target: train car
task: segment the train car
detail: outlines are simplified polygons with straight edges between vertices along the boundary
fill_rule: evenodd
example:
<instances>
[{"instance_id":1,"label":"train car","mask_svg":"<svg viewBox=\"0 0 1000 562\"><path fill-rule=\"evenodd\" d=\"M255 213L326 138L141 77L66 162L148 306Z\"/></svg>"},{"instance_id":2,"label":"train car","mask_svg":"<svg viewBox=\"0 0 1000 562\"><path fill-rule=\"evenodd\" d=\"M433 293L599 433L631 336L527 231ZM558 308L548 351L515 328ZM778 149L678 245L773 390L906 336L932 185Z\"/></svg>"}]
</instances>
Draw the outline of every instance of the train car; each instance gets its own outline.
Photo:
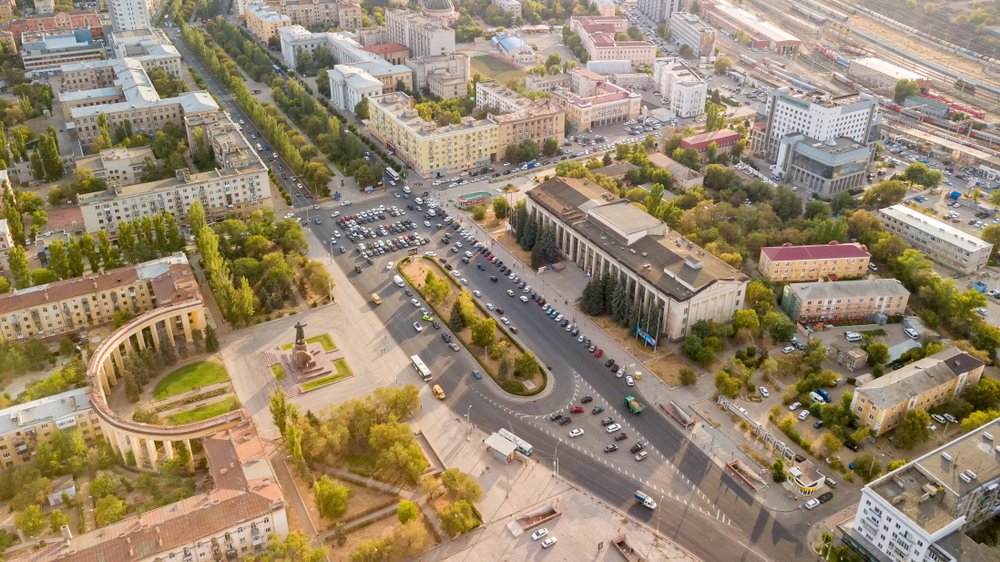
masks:
<instances>
[{"instance_id":1,"label":"train car","mask_svg":"<svg viewBox=\"0 0 1000 562\"><path fill-rule=\"evenodd\" d=\"M739 59L742 63L747 65L750 66L756 67L757 63L751 58L745 55L740 55Z\"/></svg>"},{"instance_id":2,"label":"train car","mask_svg":"<svg viewBox=\"0 0 1000 562\"><path fill-rule=\"evenodd\" d=\"M811 85L802 82L798 80L790 80L789 82L794 86L806 91L815 91L818 89Z\"/></svg>"},{"instance_id":3,"label":"train car","mask_svg":"<svg viewBox=\"0 0 1000 562\"><path fill-rule=\"evenodd\" d=\"M832 78L836 81L841 83L853 89L856 88L856 83L851 80L846 76L836 72L832 73Z\"/></svg>"},{"instance_id":4,"label":"train car","mask_svg":"<svg viewBox=\"0 0 1000 562\"><path fill-rule=\"evenodd\" d=\"M958 79L955 83L955 87L964 90L973 92L977 91L977 87L975 85L968 82L962 79Z\"/></svg>"}]
</instances>

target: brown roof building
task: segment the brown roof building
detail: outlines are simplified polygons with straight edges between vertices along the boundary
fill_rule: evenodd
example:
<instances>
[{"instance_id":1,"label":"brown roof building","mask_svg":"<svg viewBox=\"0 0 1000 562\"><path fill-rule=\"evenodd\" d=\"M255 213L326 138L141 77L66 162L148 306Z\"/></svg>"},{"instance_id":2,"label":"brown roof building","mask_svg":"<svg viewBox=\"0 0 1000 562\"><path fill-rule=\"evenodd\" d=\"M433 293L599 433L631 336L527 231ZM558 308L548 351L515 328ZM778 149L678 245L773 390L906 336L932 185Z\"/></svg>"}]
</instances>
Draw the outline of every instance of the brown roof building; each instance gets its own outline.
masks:
<instances>
[{"instance_id":1,"label":"brown roof building","mask_svg":"<svg viewBox=\"0 0 1000 562\"><path fill-rule=\"evenodd\" d=\"M25 341L34 339L58 337L84 329L111 323L113 314L120 310L136 315L158 307L192 298L201 300L202 296L185 255L179 252L163 258L81 277L18 290L0 295L0 341Z\"/></svg>"},{"instance_id":2,"label":"brown roof building","mask_svg":"<svg viewBox=\"0 0 1000 562\"><path fill-rule=\"evenodd\" d=\"M211 476L204 493L158 508L76 537L64 525L62 541L10 560L18 562L115 562L233 560L264 549L271 534L282 536L288 533L285 500L252 422L248 420L237 427L205 437L202 441Z\"/></svg>"}]
</instances>

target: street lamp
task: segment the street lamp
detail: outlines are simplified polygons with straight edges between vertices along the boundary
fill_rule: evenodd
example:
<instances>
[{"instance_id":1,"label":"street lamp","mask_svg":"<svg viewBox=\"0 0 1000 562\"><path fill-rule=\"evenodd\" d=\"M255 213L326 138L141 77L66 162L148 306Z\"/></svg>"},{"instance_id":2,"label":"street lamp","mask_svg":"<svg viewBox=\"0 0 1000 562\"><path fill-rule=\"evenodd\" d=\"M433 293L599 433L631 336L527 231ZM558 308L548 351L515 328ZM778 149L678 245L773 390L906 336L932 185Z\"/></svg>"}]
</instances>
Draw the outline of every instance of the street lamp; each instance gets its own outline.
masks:
<instances>
[{"instance_id":1,"label":"street lamp","mask_svg":"<svg viewBox=\"0 0 1000 562\"><path fill-rule=\"evenodd\" d=\"M554 459L554 471L555 475L558 475L558 458L557 454L558 450L558 446L564 441L560 438L555 448Z\"/></svg>"},{"instance_id":2,"label":"street lamp","mask_svg":"<svg viewBox=\"0 0 1000 562\"><path fill-rule=\"evenodd\" d=\"M472 440L471 439L471 428L469 416L471 412L471 403L468 408L466 417L467 427L467 442Z\"/></svg>"}]
</instances>

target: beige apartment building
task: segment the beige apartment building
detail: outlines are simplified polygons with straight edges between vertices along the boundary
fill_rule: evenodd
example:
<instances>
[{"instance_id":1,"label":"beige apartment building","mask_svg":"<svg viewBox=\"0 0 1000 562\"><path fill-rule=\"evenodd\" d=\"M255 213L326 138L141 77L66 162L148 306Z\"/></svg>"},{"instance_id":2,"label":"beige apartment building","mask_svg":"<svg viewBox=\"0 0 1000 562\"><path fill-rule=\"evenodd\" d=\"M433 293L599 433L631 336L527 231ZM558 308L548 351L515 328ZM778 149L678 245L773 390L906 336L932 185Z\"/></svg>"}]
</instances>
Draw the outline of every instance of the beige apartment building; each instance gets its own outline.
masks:
<instances>
[{"instance_id":1,"label":"beige apartment building","mask_svg":"<svg viewBox=\"0 0 1000 562\"><path fill-rule=\"evenodd\" d=\"M910 293L897 279L870 279L868 280L820 282L810 283L792 283L785 285L780 306L793 321L804 322L870 321L875 314L883 314L890 317L904 315Z\"/></svg>"},{"instance_id":2,"label":"beige apartment building","mask_svg":"<svg viewBox=\"0 0 1000 562\"><path fill-rule=\"evenodd\" d=\"M247 5L245 11L246 17L245 21L248 28L255 37L259 40L266 43L272 37L277 36L278 28L293 25L291 18L286 15L278 13L274 7L258 3Z\"/></svg>"},{"instance_id":3,"label":"beige apartment building","mask_svg":"<svg viewBox=\"0 0 1000 562\"><path fill-rule=\"evenodd\" d=\"M78 427L83 440L89 444L102 435L99 419L90 406L88 388L79 388L44 398L16 405L0 410L0 465L4 469L14 468L32 461L35 449L39 443L48 442L54 429L68 431Z\"/></svg>"},{"instance_id":4,"label":"beige apartment building","mask_svg":"<svg viewBox=\"0 0 1000 562\"><path fill-rule=\"evenodd\" d=\"M610 83L603 82L593 82L593 93L589 95L580 95L564 89L558 89L551 92L551 99L566 110L566 119L570 122L572 133L581 133L596 127L624 122L639 117L641 109L641 95Z\"/></svg>"},{"instance_id":5,"label":"beige apartment building","mask_svg":"<svg viewBox=\"0 0 1000 562\"><path fill-rule=\"evenodd\" d=\"M461 53L453 53L446 55L418 58L408 58L403 64L412 70L414 78L414 88L428 88L431 93L443 99L452 99L468 95L467 85L471 77L471 63L468 55Z\"/></svg>"},{"instance_id":6,"label":"beige apartment building","mask_svg":"<svg viewBox=\"0 0 1000 562\"><path fill-rule=\"evenodd\" d=\"M447 55L455 52L455 31L448 26L448 19L431 19L421 14L404 9L390 9L385 11L387 42L400 44L409 48L412 57L417 58Z\"/></svg>"},{"instance_id":7,"label":"beige apartment building","mask_svg":"<svg viewBox=\"0 0 1000 562\"><path fill-rule=\"evenodd\" d=\"M794 246L790 243L777 247L769 247L761 248L758 270L763 276L774 282L797 282L818 281L824 278L832 280L863 277L866 273L871 256L860 243L838 243L834 241L824 245L814 245Z\"/></svg>"},{"instance_id":8,"label":"beige apartment building","mask_svg":"<svg viewBox=\"0 0 1000 562\"><path fill-rule=\"evenodd\" d=\"M874 379L855 389L851 409L861 424L869 428L878 436L896 427L910 410L926 410L956 397L978 383L986 364L953 346L942 351L893 371L888 371L881 377Z\"/></svg>"},{"instance_id":9,"label":"beige apartment building","mask_svg":"<svg viewBox=\"0 0 1000 562\"><path fill-rule=\"evenodd\" d=\"M924 254L930 259L948 268L963 274L968 274L985 267L992 252L993 245L960 229L911 209L905 205L901 204L878 210L877 216L888 231L898 235L908 245Z\"/></svg>"},{"instance_id":10,"label":"beige apartment building","mask_svg":"<svg viewBox=\"0 0 1000 562\"><path fill-rule=\"evenodd\" d=\"M147 158L153 161L157 160L150 147L146 146L132 149L121 147L105 149L96 155L89 155L77 158L75 162L77 169L87 169L96 177L104 180L112 188L119 186L131 185L139 182Z\"/></svg>"},{"instance_id":11,"label":"beige apartment building","mask_svg":"<svg viewBox=\"0 0 1000 562\"><path fill-rule=\"evenodd\" d=\"M333 25L346 30L353 31L362 27L362 11L359 4L334 0L269 0L265 4L281 15L288 16L291 20L291 24L301 25L305 27L324 24ZM246 7L247 17L249 18L250 3Z\"/></svg>"},{"instance_id":12,"label":"beige apartment building","mask_svg":"<svg viewBox=\"0 0 1000 562\"><path fill-rule=\"evenodd\" d=\"M37 339L56 338L85 329L112 323L112 315L120 310L137 315L160 306L191 298L202 298L185 255L179 252L168 257L76 278L18 290L0 295L0 341L27 341Z\"/></svg>"},{"instance_id":13,"label":"beige apartment building","mask_svg":"<svg viewBox=\"0 0 1000 562\"><path fill-rule=\"evenodd\" d=\"M561 145L564 138L565 128L565 111L555 103L549 102L544 102L517 112L500 115L489 114L486 119L499 125L498 142L498 156L503 159L507 146L521 143L528 140L533 140L541 149L547 139L553 138Z\"/></svg>"}]
</instances>

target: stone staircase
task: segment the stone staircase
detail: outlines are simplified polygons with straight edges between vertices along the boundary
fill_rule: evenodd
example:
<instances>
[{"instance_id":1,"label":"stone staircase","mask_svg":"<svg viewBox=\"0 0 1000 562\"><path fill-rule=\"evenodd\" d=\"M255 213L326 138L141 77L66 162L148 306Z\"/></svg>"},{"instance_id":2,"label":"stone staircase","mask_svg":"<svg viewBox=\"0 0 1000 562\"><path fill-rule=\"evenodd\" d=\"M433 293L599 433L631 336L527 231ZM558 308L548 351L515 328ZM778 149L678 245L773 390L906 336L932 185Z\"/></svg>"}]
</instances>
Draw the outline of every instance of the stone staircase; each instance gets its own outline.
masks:
<instances>
[{"instance_id":1,"label":"stone staircase","mask_svg":"<svg viewBox=\"0 0 1000 562\"><path fill-rule=\"evenodd\" d=\"M272 350L266 350L261 353L261 359L265 362L266 366L270 367L281 363L281 358L283 353L280 349L276 348Z\"/></svg>"}]
</instances>

